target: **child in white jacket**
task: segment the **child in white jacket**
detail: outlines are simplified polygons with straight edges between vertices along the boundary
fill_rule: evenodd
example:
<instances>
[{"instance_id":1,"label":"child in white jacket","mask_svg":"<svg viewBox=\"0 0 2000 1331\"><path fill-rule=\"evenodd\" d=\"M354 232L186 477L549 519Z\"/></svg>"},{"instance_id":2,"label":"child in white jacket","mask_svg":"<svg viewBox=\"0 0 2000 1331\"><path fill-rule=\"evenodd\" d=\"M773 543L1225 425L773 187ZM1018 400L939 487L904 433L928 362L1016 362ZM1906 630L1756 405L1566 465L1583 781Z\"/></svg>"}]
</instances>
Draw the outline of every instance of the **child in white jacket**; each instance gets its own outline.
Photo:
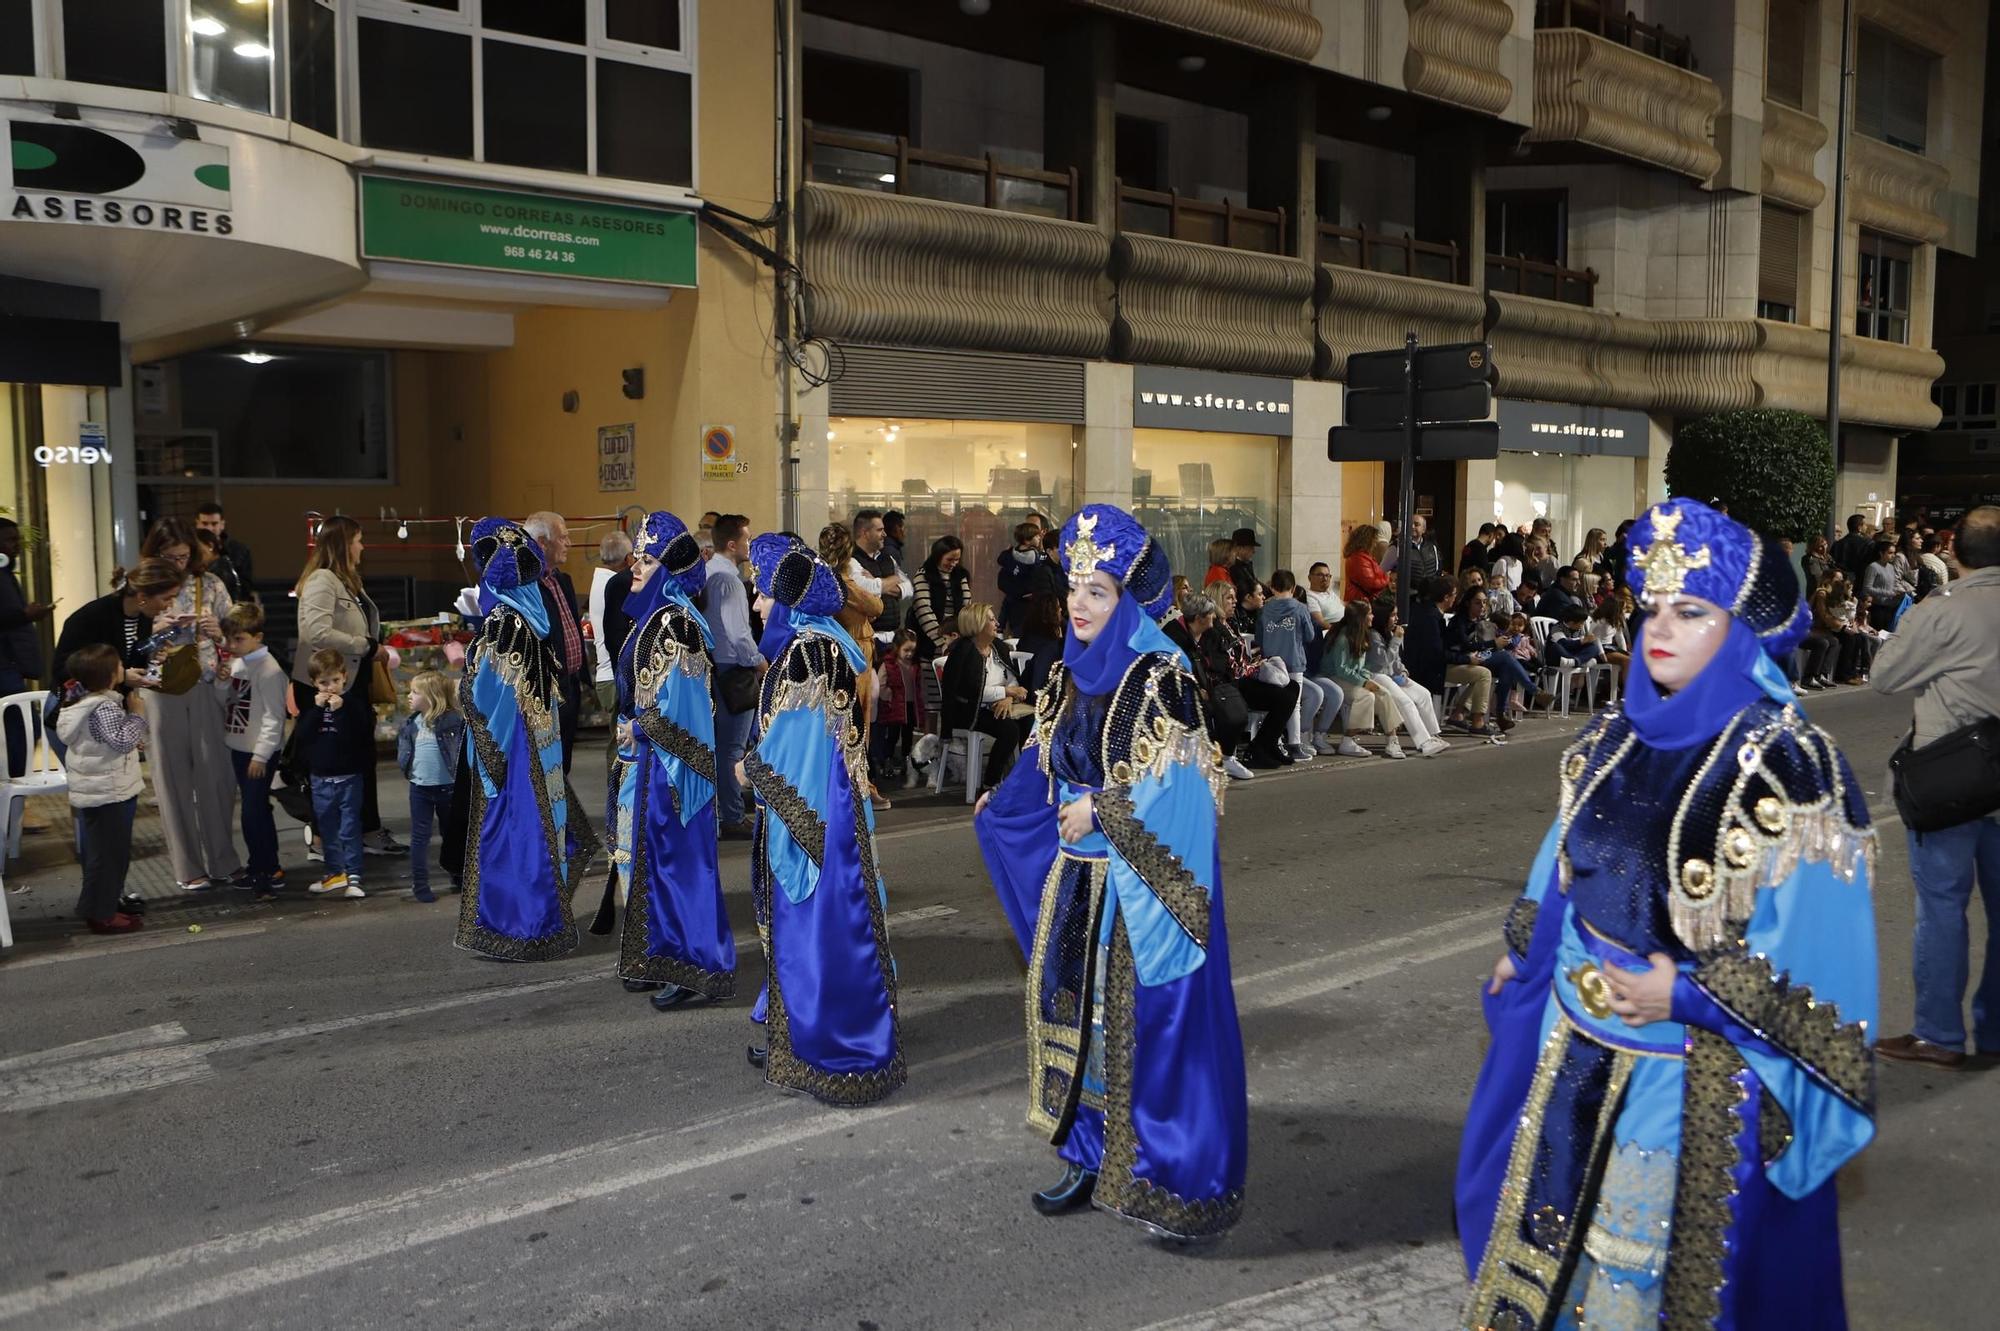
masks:
<instances>
[{"instance_id":1,"label":"child in white jacket","mask_svg":"<svg viewBox=\"0 0 2000 1331\"><path fill-rule=\"evenodd\" d=\"M80 690L62 706L55 726L66 747L65 762L69 801L76 814L84 877L76 911L94 933L115 934L139 929L141 921L133 909L138 903L124 897L137 797L144 786L136 751L146 742L148 727L143 708L144 690L134 689L121 699L117 691L125 676L119 653L107 644L91 644L70 654L66 672Z\"/></svg>"},{"instance_id":2,"label":"child in white jacket","mask_svg":"<svg viewBox=\"0 0 2000 1331\"><path fill-rule=\"evenodd\" d=\"M235 770L241 805L241 826L248 855L247 866L231 878L232 886L253 892L255 901L271 901L285 876L279 861L279 843L270 801L271 786L285 732L289 676L264 645L264 612L257 603L246 601L235 604L222 621L231 658L228 674L215 682L223 701L225 720L224 738Z\"/></svg>"}]
</instances>

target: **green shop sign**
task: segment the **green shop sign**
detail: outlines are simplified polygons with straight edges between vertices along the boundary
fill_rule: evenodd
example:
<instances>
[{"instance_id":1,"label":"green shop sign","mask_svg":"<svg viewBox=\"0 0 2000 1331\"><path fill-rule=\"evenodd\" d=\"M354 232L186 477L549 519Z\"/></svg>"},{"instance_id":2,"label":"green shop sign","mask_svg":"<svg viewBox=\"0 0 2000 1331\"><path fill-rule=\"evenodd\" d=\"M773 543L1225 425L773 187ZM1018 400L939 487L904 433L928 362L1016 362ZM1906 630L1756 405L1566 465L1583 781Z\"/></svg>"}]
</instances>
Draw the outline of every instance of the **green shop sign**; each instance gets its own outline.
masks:
<instances>
[{"instance_id":1,"label":"green shop sign","mask_svg":"<svg viewBox=\"0 0 2000 1331\"><path fill-rule=\"evenodd\" d=\"M362 255L371 258L588 279L687 287L695 286L696 223L693 213L556 195L482 188L365 174L361 180Z\"/></svg>"}]
</instances>

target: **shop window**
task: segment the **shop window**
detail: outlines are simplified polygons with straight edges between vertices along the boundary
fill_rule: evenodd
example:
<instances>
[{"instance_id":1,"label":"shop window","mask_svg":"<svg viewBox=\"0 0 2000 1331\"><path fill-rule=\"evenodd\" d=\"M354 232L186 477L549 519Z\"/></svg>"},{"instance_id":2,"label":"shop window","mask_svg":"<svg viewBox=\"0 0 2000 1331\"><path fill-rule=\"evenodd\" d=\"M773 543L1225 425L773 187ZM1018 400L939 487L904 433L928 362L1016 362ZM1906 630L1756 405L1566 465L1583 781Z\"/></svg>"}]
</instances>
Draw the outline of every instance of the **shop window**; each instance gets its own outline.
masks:
<instances>
[{"instance_id":1,"label":"shop window","mask_svg":"<svg viewBox=\"0 0 2000 1331\"><path fill-rule=\"evenodd\" d=\"M1276 543L1276 505L1278 474L1278 440L1273 436L1135 428L1133 435L1133 509L1168 555L1172 568L1198 582L1207 565L1208 541L1245 527L1258 531L1266 551L1258 571L1268 574Z\"/></svg>"},{"instance_id":2,"label":"shop window","mask_svg":"<svg viewBox=\"0 0 2000 1331\"><path fill-rule=\"evenodd\" d=\"M339 135L337 47L339 19L335 11L317 0L287 0L288 68L291 118L298 124L335 138Z\"/></svg>"},{"instance_id":3,"label":"shop window","mask_svg":"<svg viewBox=\"0 0 2000 1331\"><path fill-rule=\"evenodd\" d=\"M693 175L692 79L686 72L608 60L597 61L597 170L600 175L670 184L690 185Z\"/></svg>"},{"instance_id":4,"label":"shop window","mask_svg":"<svg viewBox=\"0 0 2000 1331\"><path fill-rule=\"evenodd\" d=\"M34 0L0 0L0 75L23 75L32 76L36 74L36 43L34 37Z\"/></svg>"},{"instance_id":5,"label":"shop window","mask_svg":"<svg viewBox=\"0 0 2000 1331\"><path fill-rule=\"evenodd\" d=\"M1968 430L1989 430L1996 427L1996 391L2000 386L1993 383L1963 385L1962 409L1959 416L1958 428Z\"/></svg>"},{"instance_id":6,"label":"shop window","mask_svg":"<svg viewBox=\"0 0 2000 1331\"><path fill-rule=\"evenodd\" d=\"M1856 331L1860 336L1901 343L1908 343L1912 260L1914 251L1906 244L1866 230L1862 233L1857 275L1857 316Z\"/></svg>"},{"instance_id":7,"label":"shop window","mask_svg":"<svg viewBox=\"0 0 2000 1331\"><path fill-rule=\"evenodd\" d=\"M1958 386L1949 384L1934 383L1931 390L1931 395L1934 405L1939 407L1941 414L1939 429L1956 429Z\"/></svg>"},{"instance_id":8,"label":"shop window","mask_svg":"<svg viewBox=\"0 0 2000 1331\"><path fill-rule=\"evenodd\" d=\"M917 142L921 140L916 123L917 72L913 69L807 47L801 56L801 98L804 117L817 128Z\"/></svg>"},{"instance_id":9,"label":"shop window","mask_svg":"<svg viewBox=\"0 0 2000 1331\"><path fill-rule=\"evenodd\" d=\"M1167 126L1158 121L1139 116L1120 114L1115 118L1115 174L1122 185L1145 190L1163 190L1167 189Z\"/></svg>"},{"instance_id":10,"label":"shop window","mask_svg":"<svg viewBox=\"0 0 2000 1331\"><path fill-rule=\"evenodd\" d=\"M685 0L481 0L477 6L448 0L355 0L361 12L359 140L370 146L562 171L613 175L691 187L693 150L692 59L682 51ZM432 88L428 66L439 59L450 69L446 87Z\"/></svg>"},{"instance_id":11,"label":"shop window","mask_svg":"<svg viewBox=\"0 0 2000 1331\"><path fill-rule=\"evenodd\" d=\"M1766 26L1767 41L1765 95L1767 99L1797 109L1804 109L1808 42L1812 6L1808 0L1770 0Z\"/></svg>"},{"instance_id":12,"label":"shop window","mask_svg":"<svg viewBox=\"0 0 2000 1331\"><path fill-rule=\"evenodd\" d=\"M233 0L186 0L189 49L189 91L202 100L267 114L273 109L274 54L272 46L270 6L264 4L246 5Z\"/></svg>"},{"instance_id":13,"label":"shop window","mask_svg":"<svg viewBox=\"0 0 2000 1331\"><path fill-rule=\"evenodd\" d=\"M1937 57L1891 37L1877 29L1862 24L1857 31L1854 131L1919 154L1926 149L1930 85Z\"/></svg>"},{"instance_id":14,"label":"shop window","mask_svg":"<svg viewBox=\"0 0 2000 1331\"><path fill-rule=\"evenodd\" d=\"M1796 323L1799 266L1798 246L1801 215L1766 202L1761 213L1757 318Z\"/></svg>"},{"instance_id":15,"label":"shop window","mask_svg":"<svg viewBox=\"0 0 2000 1331\"><path fill-rule=\"evenodd\" d=\"M580 172L588 171L588 116L586 59L580 54L490 39L484 41L483 113L487 161L552 170ZM522 96L523 89L534 89L534 96Z\"/></svg>"},{"instance_id":16,"label":"shop window","mask_svg":"<svg viewBox=\"0 0 2000 1331\"><path fill-rule=\"evenodd\" d=\"M68 80L155 91L168 91L168 31L166 6L146 0L64 0L61 10L64 77Z\"/></svg>"},{"instance_id":17,"label":"shop window","mask_svg":"<svg viewBox=\"0 0 2000 1331\"><path fill-rule=\"evenodd\" d=\"M1058 523L1077 506L1071 478L1076 428L1067 424L837 417L830 420L828 437L830 520L849 523L858 509L898 510L906 514L905 569L914 578L934 539L949 534L962 540L973 598L999 604L998 559L1012 544L1012 528L1032 511ZM816 540L817 529L801 534Z\"/></svg>"},{"instance_id":18,"label":"shop window","mask_svg":"<svg viewBox=\"0 0 2000 1331\"><path fill-rule=\"evenodd\" d=\"M392 451L389 356L380 352L298 347L276 347L247 353L237 349L192 354L167 363L179 382L180 431L214 438L215 468L220 481L386 481L392 478Z\"/></svg>"},{"instance_id":19,"label":"shop window","mask_svg":"<svg viewBox=\"0 0 2000 1331\"><path fill-rule=\"evenodd\" d=\"M1521 257L1553 265L1567 261L1567 200L1565 191L1536 190L1532 191L1495 191L1488 194L1486 206L1486 249L1488 254Z\"/></svg>"}]
</instances>

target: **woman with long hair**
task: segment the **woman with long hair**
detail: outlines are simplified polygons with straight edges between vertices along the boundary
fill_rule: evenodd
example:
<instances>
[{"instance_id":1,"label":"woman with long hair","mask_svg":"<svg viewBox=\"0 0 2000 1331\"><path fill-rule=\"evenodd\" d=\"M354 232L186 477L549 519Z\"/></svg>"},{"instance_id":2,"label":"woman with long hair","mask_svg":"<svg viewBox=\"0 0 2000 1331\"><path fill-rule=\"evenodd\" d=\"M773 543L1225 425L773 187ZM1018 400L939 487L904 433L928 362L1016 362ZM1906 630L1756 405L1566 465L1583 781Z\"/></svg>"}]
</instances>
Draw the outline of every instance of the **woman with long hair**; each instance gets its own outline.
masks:
<instances>
[{"instance_id":1,"label":"woman with long hair","mask_svg":"<svg viewBox=\"0 0 2000 1331\"><path fill-rule=\"evenodd\" d=\"M883 613L883 598L858 584L853 577L854 542L849 526L835 521L821 529L818 548L820 559L841 583L846 599L836 619L860 647L867 667L859 675L853 701L855 719L862 732L864 752L872 754L872 725L876 645L872 622ZM869 793L878 810L890 809L892 803L877 790L871 764Z\"/></svg>"},{"instance_id":2,"label":"woman with long hair","mask_svg":"<svg viewBox=\"0 0 2000 1331\"><path fill-rule=\"evenodd\" d=\"M1627 577L1644 609L1625 701L1593 716L1559 763L1560 809L1508 920L1485 1000L1492 1039L1470 1108L1459 1160L1455 1215L1473 1290L1459 1326L1844 1327L1835 1176L1874 1136L1875 921L1869 891L1877 843L1862 789L1829 736L1806 721L1780 669L1811 621L1793 567L1781 548L1706 505L1680 498L1652 508L1631 531Z\"/></svg>"},{"instance_id":3,"label":"woman with long hair","mask_svg":"<svg viewBox=\"0 0 2000 1331\"><path fill-rule=\"evenodd\" d=\"M990 874L1028 961L1029 1121L1055 1145L1064 1173L1030 1199L1035 1211L1049 1216L1093 1205L1169 1240L1213 1239L1234 1226L1242 1213L1248 1130L1243 1048L1231 983L1218 829L1224 777L1188 660L1157 624L1171 605L1168 561L1136 518L1110 505L1090 504L1063 529L1063 560L1070 584L1068 645L1039 706L1034 742L1003 784L976 810L975 827Z\"/></svg>"},{"instance_id":4,"label":"woman with long hair","mask_svg":"<svg viewBox=\"0 0 2000 1331\"><path fill-rule=\"evenodd\" d=\"M873 806L866 795L860 735L844 705L865 665L858 646L836 618L845 597L840 582L810 548L782 534L765 534L750 547L760 604L772 607L761 649L770 663L759 688L756 742L742 764L758 806L752 849L752 894L767 961L767 987L751 1017L765 1024L766 1044L749 1052L770 1084L838 1105L872 1104L893 1092L907 1079L896 1009L897 986L886 926L886 887L875 865Z\"/></svg>"},{"instance_id":5,"label":"woman with long hair","mask_svg":"<svg viewBox=\"0 0 2000 1331\"><path fill-rule=\"evenodd\" d=\"M206 568L206 552L189 524L167 517L154 526L141 545L141 558L162 560L186 574L186 579L152 626L155 632L178 630L192 641L167 647L167 656L184 655L186 666L163 663L161 685L146 712L153 733L147 752L169 857L179 888L187 892L207 891L230 880L244 868L233 837L237 786L225 739L225 706L215 686L223 634L221 620L234 605L222 580Z\"/></svg>"},{"instance_id":6,"label":"woman with long hair","mask_svg":"<svg viewBox=\"0 0 2000 1331\"><path fill-rule=\"evenodd\" d=\"M363 586L360 570L365 543L361 525L351 517L335 515L322 518L315 530L314 541L295 586L299 640L292 671L294 694L303 709L314 693L308 667L314 652L336 650L343 656L348 684L347 705L372 708L371 686L374 661L380 650L380 613ZM371 762L362 773L362 828L365 853L402 856L407 850L383 827L379 812L376 768ZM308 834L317 847L316 826ZM442 853L448 856L454 853L448 843Z\"/></svg>"},{"instance_id":7,"label":"woman with long hair","mask_svg":"<svg viewBox=\"0 0 2000 1331\"><path fill-rule=\"evenodd\" d=\"M1343 548L1344 595L1350 599L1371 600L1390 585L1391 578L1382 568L1374 551L1382 539L1380 528L1372 524L1361 524L1351 532Z\"/></svg>"},{"instance_id":8,"label":"woman with long hair","mask_svg":"<svg viewBox=\"0 0 2000 1331\"><path fill-rule=\"evenodd\" d=\"M935 539L915 581L912 621L918 630L919 659L927 660L947 653L958 635L957 624L958 616L970 599L969 573L962 567L963 545L957 536L946 534Z\"/></svg>"}]
</instances>

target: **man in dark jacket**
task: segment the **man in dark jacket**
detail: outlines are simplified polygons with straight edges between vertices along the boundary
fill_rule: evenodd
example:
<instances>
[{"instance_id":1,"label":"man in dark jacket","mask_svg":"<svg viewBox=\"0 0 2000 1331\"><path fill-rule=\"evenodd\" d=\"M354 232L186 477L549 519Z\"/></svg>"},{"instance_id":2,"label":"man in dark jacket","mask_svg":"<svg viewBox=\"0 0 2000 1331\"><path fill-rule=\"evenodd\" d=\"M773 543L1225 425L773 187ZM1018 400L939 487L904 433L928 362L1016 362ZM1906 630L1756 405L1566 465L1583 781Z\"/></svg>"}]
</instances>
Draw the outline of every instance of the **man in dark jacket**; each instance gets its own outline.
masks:
<instances>
[{"instance_id":1,"label":"man in dark jacket","mask_svg":"<svg viewBox=\"0 0 2000 1331\"><path fill-rule=\"evenodd\" d=\"M198 508L196 526L215 535L221 557L228 560L238 579L245 598L255 599L254 579L251 550L245 544L228 534L225 511L221 503L209 500Z\"/></svg>"},{"instance_id":2,"label":"man in dark jacket","mask_svg":"<svg viewBox=\"0 0 2000 1331\"><path fill-rule=\"evenodd\" d=\"M548 642L554 650L558 666L559 724L565 773L570 772L586 668L582 629L583 622L573 581L562 567L569 553L571 543L565 519L559 514L545 511L529 515L522 525L541 545L547 570L538 586L549 621Z\"/></svg>"},{"instance_id":3,"label":"man in dark jacket","mask_svg":"<svg viewBox=\"0 0 2000 1331\"><path fill-rule=\"evenodd\" d=\"M1232 534L1232 558L1228 568L1230 579L1235 587L1240 609L1259 583L1254 568L1254 557L1259 545L1254 528L1238 528Z\"/></svg>"},{"instance_id":4,"label":"man in dark jacket","mask_svg":"<svg viewBox=\"0 0 2000 1331\"><path fill-rule=\"evenodd\" d=\"M1475 538L1466 544L1458 560L1457 571L1462 574L1467 568L1477 568L1484 574L1489 571L1493 557L1493 548L1498 542L1501 533L1497 524L1488 522L1481 525Z\"/></svg>"},{"instance_id":5,"label":"man in dark jacket","mask_svg":"<svg viewBox=\"0 0 2000 1331\"><path fill-rule=\"evenodd\" d=\"M1014 545L997 557L998 585L1003 597L999 618L1002 631L1010 636L1018 635L1025 618L1027 603L1037 584L1037 567L1047 559L1039 544L1043 528L1037 521L1023 521L1013 528Z\"/></svg>"},{"instance_id":6,"label":"man in dark jacket","mask_svg":"<svg viewBox=\"0 0 2000 1331\"><path fill-rule=\"evenodd\" d=\"M25 690L27 679L42 680L45 668L36 624L51 615L53 606L28 600L16 576L21 554L20 528L12 519L0 518L0 699ZM29 741L16 713L8 713L5 740L6 774L11 778L25 774Z\"/></svg>"},{"instance_id":7,"label":"man in dark jacket","mask_svg":"<svg viewBox=\"0 0 2000 1331\"><path fill-rule=\"evenodd\" d=\"M1845 570L1856 587L1860 586L1868 565L1875 561L1873 527L1863 515L1855 514L1846 519L1847 534L1833 544L1830 553L1836 565Z\"/></svg>"}]
</instances>

